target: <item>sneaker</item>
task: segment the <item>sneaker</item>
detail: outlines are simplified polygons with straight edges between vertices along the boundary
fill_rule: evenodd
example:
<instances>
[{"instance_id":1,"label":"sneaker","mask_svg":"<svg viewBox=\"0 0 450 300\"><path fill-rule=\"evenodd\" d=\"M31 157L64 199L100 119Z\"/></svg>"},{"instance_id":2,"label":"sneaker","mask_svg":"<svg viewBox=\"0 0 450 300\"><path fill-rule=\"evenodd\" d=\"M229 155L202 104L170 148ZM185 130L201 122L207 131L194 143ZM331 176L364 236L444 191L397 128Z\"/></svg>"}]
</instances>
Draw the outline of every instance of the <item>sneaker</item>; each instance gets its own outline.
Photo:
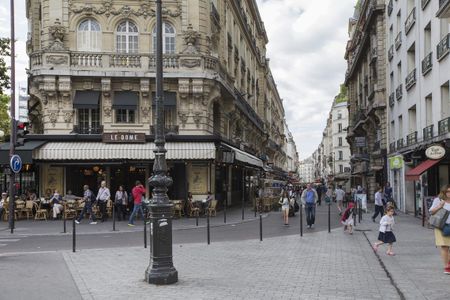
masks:
<instances>
[{"instance_id":1,"label":"sneaker","mask_svg":"<svg viewBox=\"0 0 450 300\"><path fill-rule=\"evenodd\" d=\"M80 224L80 221L76 220L75 221L76 224Z\"/></svg>"},{"instance_id":2,"label":"sneaker","mask_svg":"<svg viewBox=\"0 0 450 300\"><path fill-rule=\"evenodd\" d=\"M98 223L95 221L90 222L91 225L96 225Z\"/></svg>"},{"instance_id":3,"label":"sneaker","mask_svg":"<svg viewBox=\"0 0 450 300\"><path fill-rule=\"evenodd\" d=\"M133 227L136 225L129 223L128 222L128 226Z\"/></svg>"},{"instance_id":4,"label":"sneaker","mask_svg":"<svg viewBox=\"0 0 450 300\"><path fill-rule=\"evenodd\" d=\"M372 218L372 220L375 224L376 223L375 218Z\"/></svg>"},{"instance_id":5,"label":"sneaker","mask_svg":"<svg viewBox=\"0 0 450 300\"><path fill-rule=\"evenodd\" d=\"M312 224L311 226L310 224L310 228L314 228L314 224Z\"/></svg>"},{"instance_id":6,"label":"sneaker","mask_svg":"<svg viewBox=\"0 0 450 300\"><path fill-rule=\"evenodd\" d=\"M446 267L445 269L444 267L444 274L446 274L450 275L450 267Z\"/></svg>"}]
</instances>

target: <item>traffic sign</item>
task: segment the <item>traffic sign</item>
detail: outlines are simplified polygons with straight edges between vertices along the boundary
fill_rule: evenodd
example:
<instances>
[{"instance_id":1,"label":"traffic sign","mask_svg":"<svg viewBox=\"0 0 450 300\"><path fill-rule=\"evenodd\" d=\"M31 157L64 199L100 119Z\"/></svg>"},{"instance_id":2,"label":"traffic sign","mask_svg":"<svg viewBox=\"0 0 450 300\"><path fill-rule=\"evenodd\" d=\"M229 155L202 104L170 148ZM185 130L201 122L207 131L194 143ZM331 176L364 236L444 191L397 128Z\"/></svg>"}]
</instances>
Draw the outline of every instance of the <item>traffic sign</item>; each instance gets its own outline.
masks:
<instances>
[{"instance_id":1,"label":"traffic sign","mask_svg":"<svg viewBox=\"0 0 450 300\"><path fill-rule=\"evenodd\" d=\"M13 155L10 160L10 164L11 170L15 173L19 173L22 168L22 161L19 155Z\"/></svg>"}]
</instances>

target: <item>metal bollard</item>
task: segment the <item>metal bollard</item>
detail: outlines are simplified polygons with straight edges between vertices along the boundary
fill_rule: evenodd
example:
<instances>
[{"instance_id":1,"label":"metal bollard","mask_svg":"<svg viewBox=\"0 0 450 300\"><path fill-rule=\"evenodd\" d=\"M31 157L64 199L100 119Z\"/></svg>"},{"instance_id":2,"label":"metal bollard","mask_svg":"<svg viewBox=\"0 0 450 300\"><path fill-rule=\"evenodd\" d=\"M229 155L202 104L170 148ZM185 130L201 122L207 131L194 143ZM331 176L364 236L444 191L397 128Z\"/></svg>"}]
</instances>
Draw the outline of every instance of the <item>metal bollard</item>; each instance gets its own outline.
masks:
<instances>
[{"instance_id":1,"label":"metal bollard","mask_svg":"<svg viewBox=\"0 0 450 300\"><path fill-rule=\"evenodd\" d=\"M262 215L260 212L259 217L259 222L260 220L259 224L260 226L259 225L260 229L260 241L263 241L263 237L262 228L263 230L262 225Z\"/></svg>"},{"instance_id":2,"label":"metal bollard","mask_svg":"<svg viewBox=\"0 0 450 300\"><path fill-rule=\"evenodd\" d=\"M331 210L330 212L331 203L329 203L328 206L328 233L332 232L331 231Z\"/></svg>"},{"instance_id":3,"label":"metal bollard","mask_svg":"<svg viewBox=\"0 0 450 300\"><path fill-rule=\"evenodd\" d=\"M199 217L197 212L196 219L196 226L198 226L198 219Z\"/></svg>"},{"instance_id":4,"label":"metal bollard","mask_svg":"<svg viewBox=\"0 0 450 300\"><path fill-rule=\"evenodd\" d=\"M147 248L147 223L144 219L144 248Z\"/></svg>"},{"instance_id":5,"label":"metal bollard","mask_svg":"<svg viewBox=\"0 0 450 300\"><path fill-rule=\"evenodd\" d=\"M210 242L210 220L209 213L207 213L207 243L209 246Z\"/></svg>"},{"instance_id":6,"label":"metal bollard","mask_svg":"<svg viewBox=\"0 0 450 300\"><path fill-rule=\"evenodd\" d=\"M115 224L116 219L115 216L115 204L113 203L112 207L112 211L113 227L113 231L116 231Z\"/></svg>"},{"instance_id":7,"label":"metal bollard","mask_svg":"<svg viewBox=\"0 0 450 300\"><path fill-rule=\"evenodd\" d=\"M66 233L66 217L64 211L63 214L63 233Z\"/></svg>"},{"instance_id":8,"label":"metal bollard","mask_svg":"<svg viewBox=\"0 0 450 300\"><path fill-rule=\"evenodd\" d=\"M224 222L226 225L227 220L226 219L227 214L226 216L227 210L227 204L225 200L224 211Z\"/></svg>"},{"instance_id":9,"label":"metal bollard","mask_svg":"<svg viewBox=\"0 0 450 300\"><path fill-rule=\"evenodd\" d=\"M76 228L75 217L73 220L73 231L72 235L73 239L73 252L76 252Z\"/></svg>"},{"instance_id":10,"label":"metal bollard","mask_svg":"<svg viewBox=\"0 0 450 300\"><path fill-rule=\"evenodd\" d=\"M303 206L301 202L300 204L300 235L302 238L303 234Z\"/></svg>"}]
</instances>

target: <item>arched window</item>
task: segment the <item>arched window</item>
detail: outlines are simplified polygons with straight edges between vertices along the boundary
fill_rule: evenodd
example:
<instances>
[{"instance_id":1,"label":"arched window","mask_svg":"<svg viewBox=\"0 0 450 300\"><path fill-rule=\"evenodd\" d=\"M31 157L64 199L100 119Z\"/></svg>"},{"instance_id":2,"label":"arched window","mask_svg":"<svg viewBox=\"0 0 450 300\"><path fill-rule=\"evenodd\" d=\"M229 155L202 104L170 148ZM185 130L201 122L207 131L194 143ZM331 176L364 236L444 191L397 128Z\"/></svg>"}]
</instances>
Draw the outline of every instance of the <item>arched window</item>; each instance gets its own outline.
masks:
<instances>
[{"instance_id":1,"label":"arched window","mask_svg":"<svg viewBox=\"0 0 450 300\"><path fill-rule=\"evenodd\" d=\"M175 30L174 28L171 24L163 22L163 53L168 54L175 54ZM156 25L153 29L153 51L155 54L156 50Z\"/></svg>"},{"instance_id":2,"label":"arched window","mask_svg":"<svg viewBox=\"0 0 450 300\"><path fill-rule=\"evenodd\" d=\"M132 22L127 20L119 24L117 28L116 37L116 48L117 52L126 53L138 53L138 29L136 25Z\"/></svg>"},{"instance_id":3,"label":"arched window","mask_svg":"<svg viewBox=\"0 0 450 300\"><path fill-rule=\"evenodd\" d=\"M101 29L99 23L93 19L85 19L79 24L77 34L77 49L80 51L101 51Z\"/></svg>"}]
</instances>

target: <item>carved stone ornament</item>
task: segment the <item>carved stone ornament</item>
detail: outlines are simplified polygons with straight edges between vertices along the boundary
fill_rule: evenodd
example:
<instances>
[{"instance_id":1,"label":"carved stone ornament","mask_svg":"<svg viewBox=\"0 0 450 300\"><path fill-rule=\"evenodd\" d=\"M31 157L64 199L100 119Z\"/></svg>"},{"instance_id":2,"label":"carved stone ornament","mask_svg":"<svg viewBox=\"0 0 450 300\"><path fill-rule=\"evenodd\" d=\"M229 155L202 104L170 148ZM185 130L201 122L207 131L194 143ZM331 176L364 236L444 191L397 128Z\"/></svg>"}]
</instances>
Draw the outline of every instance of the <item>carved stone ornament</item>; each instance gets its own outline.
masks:
<instances>
[{"instance_id":1,"label":"carved stone ornament","mask_svg":"<svg viewBox=\"0 0 450 300\"><path fill-rule=\"evenodd\" d=\"M140 89L142 96L147 97L150 91L150 81L147 79L141 79L140 82Z\"/></svg>"},{"instance_id":2,"label":"carved stone ornament","mask_svg":"<svg viewBox=\"0 0 450 300\"><path fill-rule=\"evenodd\" d=\"M68 58L67 56L55 55L50 55L46 57L46 60L48 64L59 65L67 65L68 63Z\"/></svg>"},{"instance_id":3,"label":"carved stone ornament","mask_svg":"<svg viewBox=\"0 0 450 300\"><path fill-rule=\"evenodd\" d=\"M141 107L141 109L143 117L147 119L149 116L150 110L149 108L145 106L146 107Z\"/></svg>"},{"instance_id":4,"label":"carved stone ornament","mask_svg":"<svg viewBox=\"0 0 450 300\"><path fill-rule=\"evenodd\" d=\"M106 117L111 117L111 113L112 111L110 107L106 107L105 109L104 107L104 113Z\"/></svg>"},{"instance_id":5,"label":"carved stone ornament","mask_svg":"<svg viewBox=\"0 0 450 300\"><path fill-rule=\"evenodd\" d=\"M109 97L111 89L111 79L109 78L102 78L101 81L102 93L103 91L104 96Z\"/></svg>"},{"instance_id":6,"label":"carved stone ornament","mask_svg":"<svg viewBox=\"0 0 450 300\"><path fill-rule=\"evenodd\" d=\"M73 116L73 112L71 111L69 112L65 112L64 115L64 121L67 123L71 123L72 121Z\"/></svg>"},{"instance_id":7,"label":"carved stone ornament","mask_svg":"<svg viewBox=\"0 0 450 300\"><path fill-rule=\"evenodd\" d=\"M198 50L196 46L197 41L200 36L200 35L197 31L193 30L192 24L188 24L188 30L184 31L183 33L183 37L187 46L186 47L182 52L184 54L197 54Z\"/></svg>"},{"instance_id":8,"label":"carved stone ornament","mask_svg":"<svg viewBox=\"0 0 450 300\"><path fill-rule=\"evenodd\" d=\"M189 68L200 67L201 65L201 61L200 59L192 58L183 58L185 59L181 59L180 62L181 66Z\"/></svg>"},{"instance_id":9,"label":"carved stone ornament","mask_svg":"<svg viewBox=\"0 0 450 300\"><path fill-rule=\"evenodd\" d=\"M193 118L197 128L201 127L200 126L201 114L201 112L195 112L195 114Z\"/></svg>"},{"instance_id":10,"label":"carved stone ornament","mask_svg":"<svg viewBox=\"0 0 450 300\"><path fill-rule=\"evenodd\" d=\"M51 112L49 115L49 120L52 124L53 127L55 127L55 123L57 122L57 113L55 112Z\"/></svg>"},{"instance_id":11,"label":"carved stone ornament","mask_svg":"<svg viewBox=\"0 0 450 300\"><path fill-rule=\"evenodd\" d=\"M54 50L65 50L64 44L63 42L66 31L65 27L62 25L59 19L56 19L53 25L49 27L49 32L53 39L53 43L50 45L49 49Z\"/></svg>"},{"instance_id":12,"label":"carved stone ornament","mask_svg":"<svg viewBox=\"0 0 450 300\"><path fill-rule=\"evenodd\" d=\"M179 119L180 117L182 127L184 128L187 122L188 118L188 112L186 111L179 111Z\"/></svg>"},{"instance_id":13,"label":"carved stone ornament","mask_svg":"<svg viewBox=\"0 0 450 300\"><path fill-rule=\"evenodd\" d=\"M179 79L178 84L178 93L180 97L180 98L185 99L189 95L190 89L190 83L188 79Z\"/></svg>"},{"instance_id":14,"label":"carved stone ornament","mask_svg":"<svg viewBox=\"0 0 450 300\"><path fill-rule=\"evenodd\" d=\"M69 11L76 14L84 13L89 15L93 14L102 15L104 14L107 18L111 15L116 16L120 15L128 19L131 16L141 17L147 18L156 16L155 9L150 7L149 3L142 3L139 9L134 9L127 5L120 7L122 8L116 9L113 5L113 0L107 0L103 1L101 5L97 6L90 4L84 4L77 5L73 4L72 0L69 0ZM181 15L181 5L179 5L175 8L166 8L166 7L162 9L162 14L167 15L173 17L177 17Z\"/></svg>"}]
</instances>

